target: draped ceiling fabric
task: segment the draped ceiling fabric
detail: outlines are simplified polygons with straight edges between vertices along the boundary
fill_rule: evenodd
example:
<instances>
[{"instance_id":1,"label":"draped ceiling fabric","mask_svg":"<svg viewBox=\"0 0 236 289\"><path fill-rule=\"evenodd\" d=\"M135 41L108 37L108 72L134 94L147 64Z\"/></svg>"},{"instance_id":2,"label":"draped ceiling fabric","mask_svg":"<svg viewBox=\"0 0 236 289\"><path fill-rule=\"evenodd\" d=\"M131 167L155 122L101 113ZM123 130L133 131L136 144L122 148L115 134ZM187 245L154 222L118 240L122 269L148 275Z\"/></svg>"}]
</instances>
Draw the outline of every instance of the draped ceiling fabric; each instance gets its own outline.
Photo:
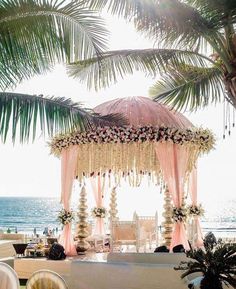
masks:
<instances>
[{"instance_id":1,"label":"draped ceiling fabric","mask_svg":"<svg viewBox=\"0 0 236 289\"><path fill-rule=\"evenodd\" d=\"M62 201L65 208L69 207L69 203L73 180L76 176L81 183L86 178L96 175L114 175L116 179L123 177L129 179L131 184L139 186L143 175L148 175L155 183L161 176L167 184L171 193L174 205L179 208L182 205L186 178L192 171L200 154L209 152L214 146L214 137L209 130L199 129L195 128L191 122L181 114L170 109L168 107L144 97L127 97L106 102L94 108L94 112L104 115L118 113L127 119L127 126L120 127L118 126L93 128L89 131L82 132L76 131L66 135L60 135L55 137L50 144L52 153L57 156L61 156L62 164ZM177 223L174 230L172 246L180 242L187 248L188 248L184 224ZM102 205L102 201L98 199L98 195L99 187L94 185L94 194L97 199L97 205ZM196 200L196 185L193 195Z\"/></svg>"}]
</instances>

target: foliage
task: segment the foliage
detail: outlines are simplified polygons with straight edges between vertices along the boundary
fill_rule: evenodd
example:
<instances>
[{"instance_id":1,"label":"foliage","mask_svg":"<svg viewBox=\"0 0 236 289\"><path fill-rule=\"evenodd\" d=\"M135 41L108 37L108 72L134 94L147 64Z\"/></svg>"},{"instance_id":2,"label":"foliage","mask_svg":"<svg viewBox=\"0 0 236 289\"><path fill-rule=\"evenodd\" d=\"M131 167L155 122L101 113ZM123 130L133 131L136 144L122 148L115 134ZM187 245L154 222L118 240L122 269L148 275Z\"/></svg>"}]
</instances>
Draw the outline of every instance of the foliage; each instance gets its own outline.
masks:
<instances>
[{"instance_id":1,"label":"foliage","mask_svg":"<svg viewBox=\"0 0 236 289\"><path fill-rule=\"evenodd\" d=\"M15 1L9 0L0 1L0 44L1 48L0 63L0 88L5 89L15 84L36 74L42 73L51 68L51 66L57 62L82 59L98 54L105 48L106 38L105 40L106 31L100 18L93 13L90 9L84 7L83 1L70 1L67 5L65 1L52 0L19 0Z\"/></svg>"},{"instance_id":2,"label":"foliage","mask_svg":"<svg viewBox=\"0 0 236 289\"><path fill-rule=\"evenodd\" d=\"M204 240L204 248L191 249L185 253L187 257L191 258L191 260L187 262L185 261L180 263L179 267L175 268L177 270L182 270L186 271L180 276L183 278L191 274L199 272L203 275L200 287L202 289L212 288L217 289L222 289L222 284L224 283L232 286L236 288L236 244L230 243L224 243L220 240L217 241L213 234L211 232Z\"/></svg>"},{"instance_id":3,"label":"foliage","mask_svg":"<svg viewBox=\"0 0 236 289\"><path fill-rule=\"evenodd\" d=\"M149 38L153 43L154 48L143 50L131 50L107 51L98 57L94 57L88 60L73 63L69 68L70 74L87 82L89 87L99 88L116 82L118 78L132 73L136 70L145 72L149 76L159 77L155 84L151 87L150 94L155 100L167 103L176 108L193 110L221 101L225 98L236 108L236 1L232 0L127 0L120 1L112 0L88 0L87 2L92 8L101 9L107 9L110 13L115 14L133 22L136 30Z\"/></svg>"},{"instance_id":4,"label":"foliage","mask_svg":"<svg viewBox=\"0 0 236 289\"><path fill-rule=\"evenodd\" d=\"M20 141L24 142L30 139L31 134L32 132L32 139L35 139L37 124L43 134L47 132L48 136L53 136L54 133L61 133L71 131L76 129L80 131L86 128L92 128L99 125L115 124L119 123L124 124L124 119L118 114L112 114L105 116L101 116L87 109L84 109L79 103L75 103L68 99L61 97L52 97L48 98L40 96L11 93L0 93L0 134L4 143L6 141L10 128L12 129L12 140L15 141L18 131Z\"/></svg>"},{"instance_id":5,"label":"foliage","mask_svg":"<svg viewBox=\"0 0 236 289\"><path fill-rule=\"evenodd\" d=\"M0 59L0 89L4 91L9 88L14 86L23 80L50 70L53 65L58 62L73 61L80 60L100 54L105 48L107 32L101 19L94 11L85 6L85 1L41 0L5 0L0 2L0 46L1 50ZM8 132L12 130L12 139L15 140L17 133L19 133L21 142L29 140L32 132L34 140L37 128L37 122L39 122L41 132L51 135L59 131L69 131L76 127L81 130L90 126L98 120L100 124L104 119L99 116L92 115L89 111L82 109L77 103L72 103L70 99L58 98L46 98L39 96L34 96L1 92L0 95L0 135L3 141L6 141ZM107 117L105 123L111 119L115 120L116 118Z\"/></svg>"}]
</instances>

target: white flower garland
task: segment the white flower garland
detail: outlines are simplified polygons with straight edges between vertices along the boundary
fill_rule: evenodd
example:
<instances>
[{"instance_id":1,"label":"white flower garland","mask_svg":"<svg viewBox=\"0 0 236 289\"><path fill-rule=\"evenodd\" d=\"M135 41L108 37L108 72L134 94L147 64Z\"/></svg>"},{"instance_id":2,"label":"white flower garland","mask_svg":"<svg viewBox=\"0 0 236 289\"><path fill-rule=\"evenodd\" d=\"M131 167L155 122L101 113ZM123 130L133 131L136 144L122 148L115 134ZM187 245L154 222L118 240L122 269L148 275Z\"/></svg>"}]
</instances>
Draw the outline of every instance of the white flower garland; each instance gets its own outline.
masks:
<instances>
[{"instance_id":1,"label":"white flower garland","mask_svg":"<svg viewBox=\"0 0 236 289\"><path fill-rule=\"evenodd\" d=\"M92 212L92 216L96 218L105 218L107 214L107 212L106 208L102 207L94 207L91 212Z\"/></svg>"},{"instance_id":2,"label":"white flower garland","mask_svg":"<svg viewBox=\"0 0 236 289\"><path fill-rule=\"evenodd\" d=\"M65 225L71 223L74 218L74 215L72 211L68 211L64 209L61 209L58 215L58 220L62 223L60 224Z\"/></svg>"}]
</instances>

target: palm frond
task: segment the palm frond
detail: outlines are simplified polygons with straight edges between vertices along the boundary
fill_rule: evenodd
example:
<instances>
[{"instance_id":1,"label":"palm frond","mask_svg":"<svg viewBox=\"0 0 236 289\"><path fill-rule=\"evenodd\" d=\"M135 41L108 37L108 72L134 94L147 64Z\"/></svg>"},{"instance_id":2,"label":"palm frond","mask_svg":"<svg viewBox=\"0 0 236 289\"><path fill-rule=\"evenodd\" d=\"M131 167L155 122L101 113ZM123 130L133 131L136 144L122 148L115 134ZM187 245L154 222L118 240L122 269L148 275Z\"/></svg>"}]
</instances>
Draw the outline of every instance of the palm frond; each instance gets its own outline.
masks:
<instances>
[{"instance_id":1,"label":"palm frond","mask_svg":"<svg viewBox=\"0 0 236 289\"><path fill-rule=\"evenodd\" d=\"M229 23L235 23L236 19L236 1L232 0L185 0L186 3L195 7L204 17L208 19L214 23L215 27L218 27L218 29L223 27Z\"/></svg>"},{"instance_id":2,"label":"palm frond","mask_svg":"<svg viewBox=\"0 0 236 289\"><path fill-rule=\"evenodd\" d=\"M212 233L208 233L204 240L204 249L201 248L191 249L185 253L187 257L191 258L191 261L187 262L188 261L181 262L177 268L173 268L176 270L182 270L184 271L181 277L183 278L191 274L198 272L202 273L202 280L199 288L207 288L212 286L216 288L215 284L219 284L217 288L222 288L222 283L233 286L234 289L236 285L235 273L236 275L236 264L235 259L231 263L231 258L235 256L236 252L236 244L228 244L216 239Z\"/></svg>"},{"instance_id":3,"label":"palm frond","mask_svg":"<svg viewBox=\"0 0 236 289\"><path fill-rule=\"evenodd\" d=\"M32 140L34 140L37 132L39 132L44 135L52 136L56 133L68 132L75 129L83 130L95 125L105 125L110 124L121 125L125 124L125 120L119 114L113 114L105 116L101 116L81 107L80 103L75 103L68 99L61 97L54 97L46 98L41 96L12 93L0 93L0 135L4 143L11 130L11 133L13 142L19 137L21 142L29 141L32 132Z\"/></svg>"},{"instance_id":4,"label":"palm frond","mask_svg":"<svg viewBox=\"0 0 236 289\"><path fill-rule=\"evenodd\" d=\"M185 1L175 0L124 0L120 1L114 0L88 0L89 4L94 8L104 8L113 14L123 17L128 20L133 20L137 30L143 33L150 38L159 42L163 41L167 45L175 43L184 47L191 47L198 48L197 43L201 42L206 46L206 41L205 36L218 39L220 35L215 27L216 23L211 18L211 22L201 14L200 11L193 6L186 4Z\"/></svg>"},{"instance_id":5,"label":"palm frond","mask_svg":"<svg viewBox=\"0 0 236 289\"><path fill-rule=\"evenodd\" d=\"M112 14L114 15L114 14L119 16L124 17L127 19L131 19L132 18L138 13L140 9L147 10L155 9L156 5L155 0L125 0L121 1L111 0L86 0L86 6L87 6L93 9L101 10L105 8L107 10Z\"/></svg>"},{"instance_id":6,"label":"palm frond","mask_svg":"<svg viewBox=\"0 0 236 289\"><path fill-rule=\"evenodd\" d=\"M42 73L57 61L64 61L66 58L71 61L88 58L100 53L105 48L107 31L104 27L103 21L90 9L84 7L83 1L71 1L66 4L66 1L50 0L19 0L15 1L9 0L0 1L0 46L1 50L0 61L0 87L4 88L19 81L24 78L30 77L36 73Z\"/></svg>"},{"instance_id":7,"label":"palm frond","mask_svg":"<svg viewBox=\"0 0 236 289\"><path fill-rule=\"evenodd\" d=\"M102 54L101 56L71 64L68 68L69 75L78 78L82 81L86 81L88 88L94 87L96 89L109 86L111 84L117 82L118 77L123 77L128 74L131 74L135 71L141 71L145 73L149 76L155 76L159 73L166 71L168 66L176 67L180 65L180 63L187 63L193 65L202 65L204 68L211 60L206 57L195 52L189 51L170 49L141 49L139 50L131 50L109 51Z\"/></svg>"},{"instance_id":8,"label":"palm frond","mask_svg":"<svg viewBox=\"0 0 236 289\"><path fill-rule=\"evenodd\" d=\"M220 101L223 95L223 87L222 78L223 74L219 67L214 67L208 68L185 65L181 65L178 69L176 68L172 69L167 73L150 88L149 93L156 101L160 101L165 103L176 109L183 110L189 109L191 110L195 110L201 107L207 106L211 103L215 103Z\"/></svg>"}]
</instances>

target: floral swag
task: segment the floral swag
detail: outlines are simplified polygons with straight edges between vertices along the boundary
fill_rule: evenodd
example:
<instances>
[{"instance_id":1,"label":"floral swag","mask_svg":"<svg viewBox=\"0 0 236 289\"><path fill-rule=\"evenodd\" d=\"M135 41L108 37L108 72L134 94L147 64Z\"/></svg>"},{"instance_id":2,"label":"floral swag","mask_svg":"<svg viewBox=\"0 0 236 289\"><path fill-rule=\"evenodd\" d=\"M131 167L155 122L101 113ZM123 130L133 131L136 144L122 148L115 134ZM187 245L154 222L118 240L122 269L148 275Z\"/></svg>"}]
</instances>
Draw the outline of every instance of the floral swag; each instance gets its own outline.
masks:
<instances>
[{"instance_id":1,"label":"floral swag","mask_svg":"<svg viewBox=\"0 0 236 289\"><path fill-rule=\"evenodd\" d=\"M96 218L105 218L107 214L107 212L106 208L102 207L94 207L92 210L92 216Z\"/></svg>"},{"instance_id":2,"label":"floral swag","mask_svg":"<svg viewBox=\"0 0 236 289\"><path fill-rule=\"evenodd\" d=\"M197 205L192 205L188 206L188 215L191 217L197 216L199 217L203 216L205 211L204 210L201 204Z\"/></svg>"},{"instance_id":3,"label":"floral swag","mask_svg":"<svg viewBox=\"0 0 236 289\"><path fill-rule=\"evenodd\" d=\"M72 211L68 211L64 209L60 210L60 211L58 215L58 219L61 223L62 225L66 225L70 223L71 223L74 218L74 215Z\"/></svg>"},{"instance_id":4,"label":"floral swag","mask_svg":"<svg viewBox=\"0 0 236 289\"><path fill-rule=\"evenodd\" d=\"M182 207L177 208L179 207L173 207L172 214L172 219L176 222L185 222L187 219L188 215L188 211L186 207L184 206L180 206Z\"/></svg>"},{"instance_id":5,"label":"floral swag","mask_svg":"<svg viewBox=\"0 0 236 289\"><path fill-rule=\"evenodd\" d=\"M128 143L135 142L142 143L147 141L156 142L168 141L172 142L176 144L190 144L198 147L198 150L202 152L207 152L213 148L215 140L210 130L201 128L183 129L172 128L163 126L158 127L150 126L141 126L137 127L129 126L125 126L121 127L97 127L96 129L83 132L78 132L76 131L68 134L60 135L55 137L50 144L52 153L59 156L63 148L67 148L72 145L79 145L91 143L102 143L106 144L111 143Z\"/></svg>"}]
</instances>

